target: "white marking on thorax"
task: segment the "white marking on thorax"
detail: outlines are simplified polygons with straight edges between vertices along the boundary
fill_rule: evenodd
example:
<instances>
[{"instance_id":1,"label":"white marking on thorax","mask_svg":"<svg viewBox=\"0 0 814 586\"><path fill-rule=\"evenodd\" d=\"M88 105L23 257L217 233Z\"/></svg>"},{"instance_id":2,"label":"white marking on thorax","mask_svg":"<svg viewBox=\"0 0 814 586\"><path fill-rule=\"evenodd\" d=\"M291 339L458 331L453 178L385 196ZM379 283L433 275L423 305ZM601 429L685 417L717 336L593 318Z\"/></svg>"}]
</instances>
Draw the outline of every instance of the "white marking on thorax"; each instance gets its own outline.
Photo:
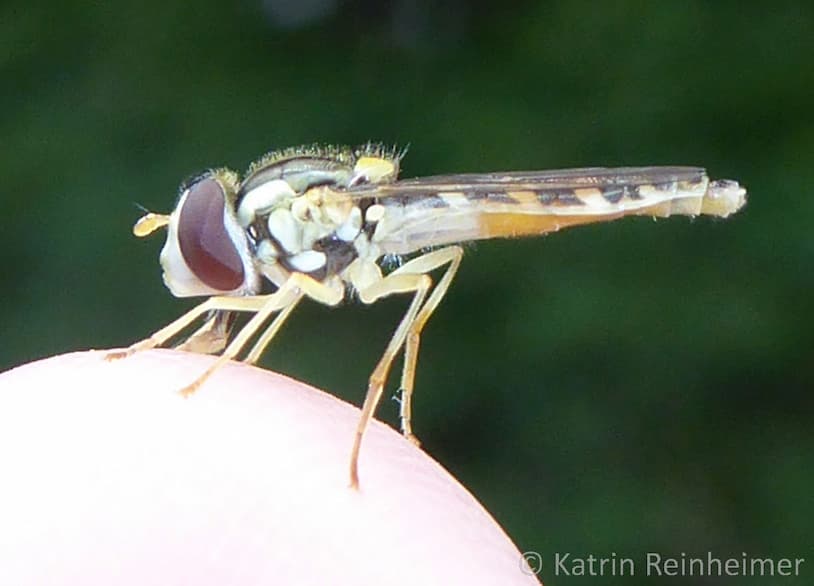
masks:
<instances>
[{"instance_id":1,"label":"white marking on thorax","mask_svg":"<svg viewBox=\"0 0 814 586\"><path fill-rule=\"evenodd\" d=\"M269 212L287 198L292 198L296 195L288 183L282 180L277 179L266 182L245 194L242 199L238 207L237 214L237 218L241 226L245 228L249 226L255 219L257 215L262 215Z\"/></svg>"},{"instance_id":2,"label":"white marking on thorax","mask_svg":"<svg viewBox=\"0 0 814 586\"><path fill-rule=\"evenodd\" d=\"M258 246L255 253L257 257L262 263L271 264L275 263L279 254L275 246L268 240L263 240Z\"/></svg>"},{"instance_id":3,"label":"white marking on thorax","mask_svg":"<svg viewBox=\"0 0 814 586\"><path fill-rule=\"evenodd\" d=\"M314 221L303 223L302 228L302 250L308 250L313 248L315 242L323 238L331 233L331 228L320 224Z\"/></svg>"},{"instance_id":4,"label":"white marking on thorax","mask_svg":"<svg viewBox=\"0 0 814 586\"><path fill-rule=\"evenodd\" d=\"M327 256L322 251L306 250L288 258L287 261L293 268L300 272L307 273L311 273L324 267L327 261Z\"/></svg>"},{"instance_id":5,"label":"white marking on thorax","mask_svg":"<svg viewBox=\"0 0 814 586\"><path fill-rule=\"evenodd\" d=\"M287 252L292 253L296 253L302 250L302 226L294 217L288 209L283 208L279 208L270 213L268 220L268 227L270 232Z\"/></svg>"},{"instance_id":6,"label":"white marking on thorax","mask_svg":"<svg viewBox=\"0 0 814 586\"><path fill-rule=\"evenodd\" d=\"M353 207L346 221L336 229L335 233L338 238L346 242L350 242L354 240L360 232L362 225L362 215L361 210L357 207Z\"/></svg>"}]
</instances>

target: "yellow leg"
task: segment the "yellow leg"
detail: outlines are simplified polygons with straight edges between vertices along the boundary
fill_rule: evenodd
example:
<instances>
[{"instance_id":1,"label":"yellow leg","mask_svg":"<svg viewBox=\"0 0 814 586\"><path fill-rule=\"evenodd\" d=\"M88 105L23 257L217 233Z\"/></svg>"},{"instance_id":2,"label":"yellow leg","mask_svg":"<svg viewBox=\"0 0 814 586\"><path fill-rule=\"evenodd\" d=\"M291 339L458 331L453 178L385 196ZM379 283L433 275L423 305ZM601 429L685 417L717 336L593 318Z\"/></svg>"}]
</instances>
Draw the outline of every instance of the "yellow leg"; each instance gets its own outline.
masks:
<instances>
[{"instance_id":1,"label":"yellow leg","mask_svg":"<svg viewBox=\"0 0 814 586\"><path fill-rule=\"evenodd\" d=\"M298 288L302 291L275 319L252 348L244 360L247 364L254 364L260 357L266 346L270 343L290 314L305 295L325 305L334 306L338 304L344 296L344 285L337 277L335 279L324 284L309 279L298 284Z\"/></svg>"},{"instance_id":2,"label":"yellow leg","mask_svg":"<svg viewBox=\"0 0 814 586\"><path fill-rule=\"evenodd\" d=\"M402 434L418 446L418 440L412 432L411 421L411 408L414 383L421 332L431 316L445 295L460 265L463 254L463 249L457 245L432 252L407 263L395 272L408 269L418 271L427 272L437 269L445 264L449 264L444 274L411 324L405 342L404 362L401 380L400 415ZM414 261L416 265L410 266Z\"/></svg>"},{"instance_id":3,"label":"yellow leg","mask_svg":"<svg viewBox=\"0 0 814 586\"><path fill-rule=\"evenodd\" d=\"M401 348L410 325L414 319L431 285L431 278L425 274L391 274L360 292L360 298L368 304L391 294L415 292L414 298L369 379L368 389L365 398L352 449L350 465L350 479L352 488L358 488L358 459L363 435L381 398L384 384L395 356Z\"/></svg>"},{"instance_id":4,"label":"yellow leg","mask_svg":"<svg viewBox=\"0 0 814 586\"><path fill-rule=\"evenodd\" d=\"M301 297L306 295L328 305L337 305L344 296L344 288L339 280L332 281L328 284L323 284L303 274L295 273L273 294L265 297L266 302L240 331L235 338L213 364L197 379L179 391L182 395L189 396L219 368L226 362L235 357L273 312L282 311L269 327L273 334L267 338L266 344L279 329Z\"/></svg>"},{"instance_id":5,"label":"yellow leg","mask_svg":"<svg viewBox=\"0 0 814 586\"><path fill-rule=\"evenodd\" d=\"M384 384L393 361L407 339L408 345L405 354L405 367L402 377L402 404L401 408L402 430L406 437L417 443L411 431L410 420L411 399L420 333L430 316L445 294L460 264L463 250L458 245L434 251L410 261L392 273L359 291L363 303L370 304L383 297L393 294L415 292L414 298L371 376L357 429L351 454L350 469L351 486L356 489L359 483L358 470L358 461L363 435L381 399ZM432 284L428 273L444 265L451 264L423 308L423 302Z\"/></svg>"},{"instance_id":6,"label":"yellow leg","mask_svg":"<svg viewBox=\"0 0 814 586\"><path fill-rule=\"evenodd\" d=\"M210 298L145 339L135 343L123 351L110 352L104 358L109 361L127 357L138 351L153 348L164 344L187 327L202 315L211 310L222 310L255 312L260 310L266 303L269 297L276 294L261 296L233 297L219 296Z\"/></svg>"},{"instance_id":7,"label":"yellow leg","mask_svg":"<svg viewBox=\"0 0 814 586\"><path fill-rule=\"evenodd\" d=\"M262 354L266 347L272 340L285 322L290 314L303 298L302 294L300 294L276 316L272 322L252 348L242 362L249 364L255 364Z\"/></svg>"}]
</instances>

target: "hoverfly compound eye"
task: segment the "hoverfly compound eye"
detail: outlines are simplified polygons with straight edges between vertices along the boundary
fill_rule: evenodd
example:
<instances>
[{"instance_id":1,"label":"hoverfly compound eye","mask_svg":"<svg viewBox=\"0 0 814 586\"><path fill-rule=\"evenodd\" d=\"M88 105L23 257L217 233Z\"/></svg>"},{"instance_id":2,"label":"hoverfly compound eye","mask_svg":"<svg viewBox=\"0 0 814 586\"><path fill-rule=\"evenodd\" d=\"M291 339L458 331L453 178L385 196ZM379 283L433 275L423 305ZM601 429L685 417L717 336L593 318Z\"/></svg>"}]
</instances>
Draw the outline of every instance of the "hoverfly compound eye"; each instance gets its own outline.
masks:
<instances>
[{"instance_id":1,"label":"hoverfly compound eye","mask_svg":"<svg viewBox=\"0 0 814 586\"><path fill-rule=\"evenodd\" d=\"M160 255L164 283L176 297L224 295L243 295L256 293L260 287L259 275L255 269L247 233L238 223L233 206L238 183L237 175L227 169L218 169L208 173L184 189L174 210L168 218L166 240Z\"/></svg>"},{"instance_id":2,"label":"hoverfly compound eye","mask_svg":"<svg viewBox=\"0 0 814 586\"><path fill-rule=\"evenodd\" d=\"M226 227L225 216L226 196L220 183L214 177L207 177L189 187L178 216L178 244L183 258L190 270L201 282L215 290L224 291L235 290L243 284L245 275L241 256Z\"/></svg>"}]
</instances>

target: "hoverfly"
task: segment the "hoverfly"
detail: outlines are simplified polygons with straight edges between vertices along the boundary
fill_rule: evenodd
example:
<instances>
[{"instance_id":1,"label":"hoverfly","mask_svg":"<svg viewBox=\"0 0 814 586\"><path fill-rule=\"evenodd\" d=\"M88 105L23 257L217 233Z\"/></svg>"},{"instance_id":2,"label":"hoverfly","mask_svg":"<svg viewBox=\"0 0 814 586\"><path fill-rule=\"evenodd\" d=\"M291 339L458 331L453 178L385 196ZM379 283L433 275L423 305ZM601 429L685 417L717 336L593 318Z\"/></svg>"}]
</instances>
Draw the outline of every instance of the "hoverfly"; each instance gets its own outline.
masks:
<instances>
[{"instance_id":1,"label":"hoverfly","mask_svg":"<svg viewBox=\"0 0 814 586\"><path fill-rule=\"evenodd\" d=\"M538 235L573 226L633 216L709 215L726 217L745 204L745 190L734 180L711 181L703 169L694 167L585 168L567 170L446 175L403 180L397 179L403 153L370 144L356 149L344 147L303 147L271 152L252 165L243 179L229 169L211 169L182 187L176 209L169 215L148 213L134 225L134 234L140 237L167 226L167 239L160 255L164 282L175 296L204 296L209 298L156 333L121 352L109 353L111 360L164 344L204 315L204 324L179 347L192 351L222 354L200 377L182 390L184 396L193 393L219 366L241 353L255 334L262 332L243 360L254 364L299 302L306 297L326 305L337 306L351 289L365 305L394 294L412 295L411 302L371 375L351 453L350 483L358 487L358 461L363 434L380 401L392 363L399 353L405 354L401 382L400 421L404 436L417 443L411 429L411 402L421 332L450 286L463 256L462 242L492 238ZM234 311L254 314L227 346L226 342ZM387 255L416 255L394 270L384 273L380 261ZM438 269L445 269L435 287L429 274ZM277 289L270 294L260 292L264 279Z\"/></svg>"}]
</instances>

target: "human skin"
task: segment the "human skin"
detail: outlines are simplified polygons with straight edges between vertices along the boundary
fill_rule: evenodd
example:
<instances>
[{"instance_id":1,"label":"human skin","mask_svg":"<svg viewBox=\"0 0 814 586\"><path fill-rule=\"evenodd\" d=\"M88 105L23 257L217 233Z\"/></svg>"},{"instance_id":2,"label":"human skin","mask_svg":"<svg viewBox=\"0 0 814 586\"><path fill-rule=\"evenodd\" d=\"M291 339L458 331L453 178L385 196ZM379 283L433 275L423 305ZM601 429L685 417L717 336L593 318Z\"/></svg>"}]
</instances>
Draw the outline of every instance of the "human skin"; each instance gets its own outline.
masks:
<instances>
[{"instance_id":1,"label":"human skin","mask_svg":"<svg viewBox=\"0 0 814 586\"><path fill-rule=\"evenodd\" d=\"M152 350L107 363L103 351L68 354L25 365L0 375L0 584L30 585L53 584L111 585L144 584L378 584L539 584L535 577L523 571L520 552L484 508L443 468L391 428L375 420L368 430L361 449L359 490L349 487L348 460L359 413L358 409L316 389L269 371L234 363L226 364L189 399L176 392L210 365L212 357L167 350Z\"/></svg>"}]
</instances>

